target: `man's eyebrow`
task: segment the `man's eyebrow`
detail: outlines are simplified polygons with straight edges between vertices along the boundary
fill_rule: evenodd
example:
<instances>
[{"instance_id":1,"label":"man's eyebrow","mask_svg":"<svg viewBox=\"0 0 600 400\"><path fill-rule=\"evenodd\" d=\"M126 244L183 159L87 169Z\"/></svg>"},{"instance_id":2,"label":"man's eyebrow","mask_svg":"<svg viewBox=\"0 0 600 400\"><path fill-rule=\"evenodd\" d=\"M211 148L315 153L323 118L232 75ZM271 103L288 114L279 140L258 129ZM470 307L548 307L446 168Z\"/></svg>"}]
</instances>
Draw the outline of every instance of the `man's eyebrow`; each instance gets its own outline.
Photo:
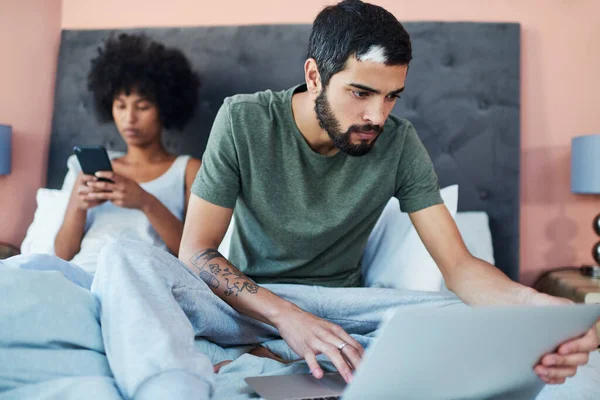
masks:
<instances>
[{"instance_id":1,"label":"man's eyebrow","mask_svg":"<svg viewBox=\"0 0 600 400\"><path fill-rule=\"evenodd\" d=\"M389 95L398 95L404 91L405 87L403 87L401 88L396 90L389 93Z\"/></svg>"},{"instance_id":2,"label":"man's eyebrow","mask_svg":"<svg viewBox=\"0 0 600 400\"><path fill-rule=\"evenodd\" d=\"M376 94L381 94L381 91L378 90L362 84L354 83L349 83L348 85L362 90ZM403 87L389 93L388 95L397 95L403 92L404 91L404 87Z\"/></svg>"}]
</instances>

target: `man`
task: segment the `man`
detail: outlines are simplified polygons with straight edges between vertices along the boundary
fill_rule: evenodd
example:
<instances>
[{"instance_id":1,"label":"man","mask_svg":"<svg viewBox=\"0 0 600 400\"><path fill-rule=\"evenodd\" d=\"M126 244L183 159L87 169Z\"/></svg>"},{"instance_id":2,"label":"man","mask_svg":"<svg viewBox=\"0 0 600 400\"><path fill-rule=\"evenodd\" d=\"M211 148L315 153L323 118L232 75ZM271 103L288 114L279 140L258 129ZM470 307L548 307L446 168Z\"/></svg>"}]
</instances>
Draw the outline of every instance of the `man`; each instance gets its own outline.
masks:
<instances>
[{"instance_id":1,"label":"man","mask_svg":"<svg viewBox=\"0 0 600 400\"><path fill-rule=\"evenodd\" d=\"M115 338L124 330L137 332L147 342L158 337L161 365L152 371L158 376L174 369L188 372L177 379L197 391L205 390L210 381L201 379L209 367L193 349L193 334L224 344L258 343L279 334L296 354L305 359L315 378L324 374L315 357L325 353L348 382L352 379L352 367L359 367L364 348L348 334L365 334L375 329L385 310L410 303L410 293L393 290L360 288L360 259L370 232L391 196L398 197L402 211L407 212L427 248L443 273L447 286L467 304L562 304L564 300L553 298L511 281L501 271L469 254L452 219L442 201L433 165L410 122L389 115L403 91L412 54L409 36L394 16L380 7L353 0L325 8L316 18L310 37L304 84L283 92L268 91L226 99L215 120L201 169L193 186L179 256L186 270L163 254L131 243L129 252L114 246L104 248L102 264L122 266L98 270L93 289L101 300L103 329ZM584 337L566 343L555 353L546 356L534 370L547 383L562 383L584 363L598 342L591 329ZM113 372L125 394L148 393L161 382L141 384L143 373L131 374L123 368ZM134 359L142 349L106 343L108 354L127 364L128 353ZM228 260L217 251L236 208L236 224ZM118 317L123 291L129 293L127 307L134 319ZM451 304L454 300L431 294L430 306ZM141 250L151 257L138 257Z\"/></svg>"}]
</instances>

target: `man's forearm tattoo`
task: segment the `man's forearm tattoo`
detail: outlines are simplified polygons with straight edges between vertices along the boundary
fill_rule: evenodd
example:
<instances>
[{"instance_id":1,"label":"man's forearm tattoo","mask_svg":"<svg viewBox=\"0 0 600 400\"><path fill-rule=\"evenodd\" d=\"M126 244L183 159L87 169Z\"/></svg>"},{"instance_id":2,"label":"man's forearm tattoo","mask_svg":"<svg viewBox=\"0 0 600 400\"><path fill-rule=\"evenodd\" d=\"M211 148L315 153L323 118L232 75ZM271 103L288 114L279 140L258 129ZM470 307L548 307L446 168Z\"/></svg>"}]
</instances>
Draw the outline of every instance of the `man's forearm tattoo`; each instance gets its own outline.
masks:
<instances>
[{"instance_id":1,"label":"man's forearm tattoo","mask_svg":"<svg viewBox=\"0 0 600 400\"><path fill-rule=\"evenodd\" d=\"M206 271L201 271L199 275L200 278L210 287L214 289L217 289L220 285L220 283L217 278L210 273Z\"/></svg>"},{"instance_id":2,"label":"man's forearm tattoo","mask_svg":"<svg viewBox=\"0 0 600 400\"><path fill-rule=\"evenodd\" d=\"M228 278L225 278L227 290L224 292L225 296L229 296L234 293L234 292L239 293L240 289L238 283L236 282L233 283L233 285L230 285L230 282Z\"/></svg>"},{"instance_id":3,"label":"man's forearm tattoo","mask_svg":"<svg viewBox=\"0 0 600 400\"><path fill-rule=\"evenodd\" d=\"M198 268L199 271L202 271L207 262L215 258L220 257L225 258L215 249L206 249L201 251L200 251L193 255L190 260L191 264Z\"/></svg>"},{"instance_id":4,"label":"man's forearm tattoo","mask_svg":"<svg viewBox=\"0 0 600 400\"><path fill-rule=\"evenodd\" d=\"M235 278L233 279L243 279L243 277L241 273L237 273L233 271L232 272L229 268L225 268L223 273L222 276L224 276L224 277L233 275Z\"/></svg>"},{"instance_id":5,"label":"man's forearm tattoo","mask_svg":"<svg viewBox=\"0 0 600 400\"><path fill-rule=\"evenodd\" d=\"M219 265L217 264L209 264L210 272L213 274L218 274L221 270Z\"/></svg>"},{"instance_id":6,"label":"man's forearm tattoo","mask_svg":"<svg viewBox=\"0 0 600 400\"><path fill-rule=\"evenodd\" d=\"M256 294L258 292L259 286L253 283L248 281L244 281L241 287L239 286L239 282L234 282L232 286L230 283L229 278L225 278L226 282L227 289L224 294L227 296L229 296L234 293L236 297L244 290L252 294Z\"/></svg>"},{"instance_id":7,"label":"man's forearm tattoo","mask_svg":"<svg viewBox=\"0 0 600 400\"><path fill-rule=\"evenodd\" d=\"M256 294L258 292L259 286L256 284L252 282L246 281L240 290L240 292L245 289L246 289L246 291L252 294Z\"/></svg>"},{"instance_id":8,"label":"man's forearm tattoo","mask_svg":"<svg viewBox=\"0 0 600 400\"><path fill-rule=\"evenodd\" d=\"M219 278L221 277L225 278L225 290L224 295L229 296L233 294L237 297L241 292L245 291L251 294L255 294L259 291L259 286L245 276L227 260L215 249L205 249L193 255L190 259L190 263L197 268L198 275L210 288L214 290L219 288L221 282ZM215 260L210 263L208 262L216 258L223 258L225 261Z\"/></svg>"}]
</instances>

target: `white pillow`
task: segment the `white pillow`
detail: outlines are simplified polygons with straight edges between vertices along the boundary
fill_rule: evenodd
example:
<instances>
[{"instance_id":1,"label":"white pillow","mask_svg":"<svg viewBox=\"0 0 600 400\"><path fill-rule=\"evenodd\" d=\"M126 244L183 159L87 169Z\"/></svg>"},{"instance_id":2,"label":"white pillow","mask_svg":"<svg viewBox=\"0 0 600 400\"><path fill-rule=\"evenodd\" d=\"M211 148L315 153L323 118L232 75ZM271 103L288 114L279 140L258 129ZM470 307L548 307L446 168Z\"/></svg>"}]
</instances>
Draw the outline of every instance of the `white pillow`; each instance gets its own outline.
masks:
<instances>
[{"instance_id":1,"label":"white pillow","mask_svg":"<svg viewBox=\"0 0 600 400\"><path fill-rule=\"evenodd\" d=\"M75 155L71 155L67 161L68 171L63 182L61 190L39 188L36 195L37 207L32 224L28 228L25 238L21 245L21 253L26 255L35 253L50 254L54 254L54 240L62 224L71 192L77 176L81 170L79 164ZM109 158L112 159L123 156L126 153L114 151L108 151Z\"/></svg>"},{"instance_id":2,"label":"white pillow","mask_svg":"<svg viewBox=\"0 0 600 400\"><path fill-rule=\"evenodd\" d=\"M362 266L364 285L368 287L380 287L428 291L439 291L442 283L442 274L422 242L407 213L401 213L398 199L392 198L385 207L368 240L362 261ZM452 185L441 190L441 196L452 217L456 216L458 199L458 185Z\"/></svg>"},{"instance_id":3,"label":"white pillow","mask_svg":"<svg viewBox=\"0 0 600 400\"><path fill-rule=\"evenodd\" d=\"M487 213L478 211L470 211L466 212L457 212L455 219L458 228L467 249L473 256L488 262L493 265L494 261L492 239L489 227L489 219ZM440 287L440 292L449 292L443 278Z\"/></svg>"},{"instance_id":4,"label":"white pillow","mask_svg":"<svg viewBox=\"0 0 600 400\"><path fill-rule=\"evenodd\" d=\"M62 224L70 195L70 191L66 191L51 189L39 188L36 195L37 206L32 224L28 228L25 238L21 245L21 253L27 255L37 253L50 254L54 254L54 240L56 235Z\"/></svg>"},{"instance_id":5,"label":"white pillow","mask_svg":"<svg viewBox=\"0 0 600 400\"><path fill-rule=\"evenodd\" d=\"M494 265L495 261L493 252L493 248L491 232L489 226L489 218L487 213L482 211L469 211L467 212L457 212L455 219L456 223L467 248L472 255Z\"/></svg>"},{"instance_id":6,"label":"white pillow","mask_svg":"<svg viewBox=\"0 0 600 400\"><path fill-rule=\"evenodd\" d=\"M233 213L231 218L230 223L226 232L218 248L219 253L224 257L228 259L229 258L230 244L234 228L235 227Z\"/></svg>"}]
</instances>

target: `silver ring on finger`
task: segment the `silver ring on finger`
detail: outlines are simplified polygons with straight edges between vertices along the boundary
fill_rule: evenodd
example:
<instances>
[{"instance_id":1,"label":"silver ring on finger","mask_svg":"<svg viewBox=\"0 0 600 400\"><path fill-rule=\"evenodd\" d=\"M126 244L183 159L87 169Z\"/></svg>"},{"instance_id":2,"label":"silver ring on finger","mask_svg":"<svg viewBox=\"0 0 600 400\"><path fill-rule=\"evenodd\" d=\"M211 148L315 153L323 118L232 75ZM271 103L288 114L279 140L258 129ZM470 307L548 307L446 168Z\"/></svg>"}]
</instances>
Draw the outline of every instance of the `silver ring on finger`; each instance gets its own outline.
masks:
<instances>
[{"instance_id":1,"label":"silver ring on finger","mask_svg":"<svg viewBox=\"0 0 600 400\"><path fill-rule=\"evenodd\" d=\"M340 352L342 352L343 348L347 345L349 344L346 342L344 342L339 345L337 347Z\"/></svg>"}]
</instances>

